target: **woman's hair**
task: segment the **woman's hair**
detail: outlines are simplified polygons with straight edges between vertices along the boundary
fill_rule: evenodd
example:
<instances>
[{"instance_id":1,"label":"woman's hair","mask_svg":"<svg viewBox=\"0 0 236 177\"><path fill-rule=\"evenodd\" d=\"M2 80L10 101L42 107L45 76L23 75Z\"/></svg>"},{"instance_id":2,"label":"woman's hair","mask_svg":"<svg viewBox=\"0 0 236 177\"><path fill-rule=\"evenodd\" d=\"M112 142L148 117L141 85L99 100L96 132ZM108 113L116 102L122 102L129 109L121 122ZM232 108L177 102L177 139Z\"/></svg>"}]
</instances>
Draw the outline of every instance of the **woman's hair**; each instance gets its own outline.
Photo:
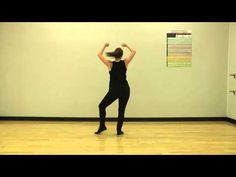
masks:
<instances>
[{"instance_id":1,"label":"woman's hair","mask_svg":"<svg viewBox=\"0 0 236 177\"><path fill-rule=\"evenodd\" d=\"M116 59L120 59L123 55L123 50L120 48L116 48L115 51L111 52L108 52L105 54L109 57L115 57Z\"/></svg>"}]
</instances>

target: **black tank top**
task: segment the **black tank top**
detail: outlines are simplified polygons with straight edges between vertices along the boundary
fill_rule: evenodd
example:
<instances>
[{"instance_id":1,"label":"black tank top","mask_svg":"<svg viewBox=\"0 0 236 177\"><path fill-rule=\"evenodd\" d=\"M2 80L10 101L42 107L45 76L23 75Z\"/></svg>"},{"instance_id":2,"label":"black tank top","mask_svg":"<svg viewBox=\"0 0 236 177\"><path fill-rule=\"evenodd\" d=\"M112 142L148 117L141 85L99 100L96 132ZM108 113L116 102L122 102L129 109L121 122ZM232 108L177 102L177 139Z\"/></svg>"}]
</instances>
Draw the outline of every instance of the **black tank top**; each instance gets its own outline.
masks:
<instances>
[{"instance_id":1,"label":"black tank top","mask_svg":"<svg viewBox=\"0 0 236 177\"><path fill-rule=\"evenodd\" d=\"M127 68L126 68L124 60L120 60L119 62L114 62L113 60L112 65L112 67L109 73L110 73L110 87L115 86L115 87L120 86L127 84L128 84L127 80L126 79L126 74Z\"/></svg>"}]
</instances>

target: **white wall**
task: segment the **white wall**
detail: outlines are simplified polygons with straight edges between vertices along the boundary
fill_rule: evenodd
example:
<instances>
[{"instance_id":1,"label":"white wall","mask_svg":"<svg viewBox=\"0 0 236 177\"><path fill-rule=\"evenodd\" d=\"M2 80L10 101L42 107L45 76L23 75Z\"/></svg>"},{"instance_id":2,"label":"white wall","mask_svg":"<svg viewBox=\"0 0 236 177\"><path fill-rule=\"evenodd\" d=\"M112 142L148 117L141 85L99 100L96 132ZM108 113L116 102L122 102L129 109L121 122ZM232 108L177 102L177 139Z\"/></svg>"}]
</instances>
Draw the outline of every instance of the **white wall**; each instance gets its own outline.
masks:
<instances>
[{"instance_id":1,"label":"white wall","mask_svg":"<svg viewBox=\"0 0 236 177\"><path fill-rule=\"evenodd\" d=\"M98 104L106 93L108 88L109 78L108 70L99 60L96 55L105 42L109 42L111 45L108 50L113 50L123 42L127 43L137 50L137 54L128 69L127 76L131 89L131 96L126 111L126 117L217 117L226 115L227 69L228 34L228 23L0 23L0 110L0 116L31 116L82 117L98 117ZM193 59L191 68L166 68L166 33L172 30L183 30L191 30L193 35ZM107 115L113 117L117 116L117 101L107 109Z\"/></svg>"},{"instance_id":2,"label":"white wall","mask_svg":"<svg viewBox=\"0 0 236 177\"><path fill-rule=\"evenodd\" d=\"M228 82L227 98L227 116L236 120L236 96L229 92L229 90L236 90L236 79L235 79L231 76L229 76L229 74L236 73L236 50L235 52L236 46L236 23L230 23L229 28L229 50L228 61L229 59L228 66L228 74L227 78Z\"/></svg>"}]
</instances>

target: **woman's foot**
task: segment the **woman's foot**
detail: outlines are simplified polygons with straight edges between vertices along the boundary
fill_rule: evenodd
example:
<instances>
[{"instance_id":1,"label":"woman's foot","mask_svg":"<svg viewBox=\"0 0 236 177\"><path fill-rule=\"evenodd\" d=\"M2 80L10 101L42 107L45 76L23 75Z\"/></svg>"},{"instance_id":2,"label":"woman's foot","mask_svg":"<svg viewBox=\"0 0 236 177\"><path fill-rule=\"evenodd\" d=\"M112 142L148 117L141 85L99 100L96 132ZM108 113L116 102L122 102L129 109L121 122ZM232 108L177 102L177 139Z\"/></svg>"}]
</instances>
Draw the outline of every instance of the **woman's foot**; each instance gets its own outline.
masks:
<instances>
[{"instance_id":1,"label":"woman's foot","mask_svg":"<svg viewBox=\"0 0 236 177\"><path fill-rule=\"evenodd\" d=\"M95 134L99 134L104 131L108 129L105 127L100 127L96 133L95 131Z\"/></svg>"},{"instance_id":2,"label":"woman's foot","mask_svg":"<svg viewBox=\"0 0 236 177\"><path fill-rule=\"evenodd\" d=\"M123 135L125 133L122 131L117 131L117 135Z\"/></svg>"}]
</instances>

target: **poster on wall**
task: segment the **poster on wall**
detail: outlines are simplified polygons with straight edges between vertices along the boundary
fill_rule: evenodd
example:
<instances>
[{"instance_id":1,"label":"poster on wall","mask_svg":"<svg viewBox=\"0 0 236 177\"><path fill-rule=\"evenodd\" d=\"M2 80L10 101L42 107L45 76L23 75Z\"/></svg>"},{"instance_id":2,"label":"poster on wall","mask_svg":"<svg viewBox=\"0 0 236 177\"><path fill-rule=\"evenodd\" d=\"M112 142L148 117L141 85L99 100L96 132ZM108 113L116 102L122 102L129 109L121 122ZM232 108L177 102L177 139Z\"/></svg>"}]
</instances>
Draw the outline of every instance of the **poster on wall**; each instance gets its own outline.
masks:
<instances>
[{"instance_id":1,"label":"poster on wall","mask_svg":"<svg viewBox=\"0 0 236 177\"><path fill-rule=\"evenodd\" d=\"M192 33L189 31L173 31L169 33L167 33L167 67L191 67L192 65Z\"/></svg>"}]
</instances>

